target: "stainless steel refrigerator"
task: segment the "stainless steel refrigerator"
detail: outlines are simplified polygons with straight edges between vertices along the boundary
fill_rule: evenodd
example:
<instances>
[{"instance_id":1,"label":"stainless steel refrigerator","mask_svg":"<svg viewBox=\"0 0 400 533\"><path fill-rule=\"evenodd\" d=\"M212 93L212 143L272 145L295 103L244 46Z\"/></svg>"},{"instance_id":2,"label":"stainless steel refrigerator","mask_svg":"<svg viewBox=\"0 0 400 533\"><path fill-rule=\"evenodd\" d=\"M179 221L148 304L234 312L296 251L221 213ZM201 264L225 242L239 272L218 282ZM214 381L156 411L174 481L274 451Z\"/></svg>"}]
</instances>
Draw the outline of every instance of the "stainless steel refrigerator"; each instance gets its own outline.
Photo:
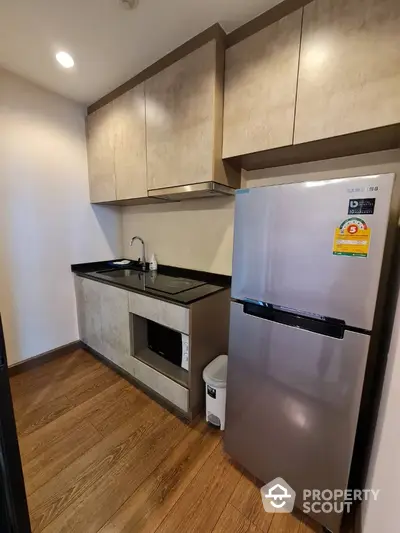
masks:
<instances>
[{"instance_id":1,"label":"stainless steel refrigerator","mask_svg":"<svg viewBox=\"0 0 400 533\"><path fill-rule=\"evenodd\" d=\"M317 181L239 190L236 195L231 313L227 393L226 451L252 474L266 483L280 476L296 491L296 506L302 509L304 489L347 489L370 350L371 333L378 328L377 298L381 303L387 268L382 269L391 253L388 236L394 181L393 174ZM335 513L312 516L331 531L338 532L342 516Z\"/></svg>"}]
</instances>

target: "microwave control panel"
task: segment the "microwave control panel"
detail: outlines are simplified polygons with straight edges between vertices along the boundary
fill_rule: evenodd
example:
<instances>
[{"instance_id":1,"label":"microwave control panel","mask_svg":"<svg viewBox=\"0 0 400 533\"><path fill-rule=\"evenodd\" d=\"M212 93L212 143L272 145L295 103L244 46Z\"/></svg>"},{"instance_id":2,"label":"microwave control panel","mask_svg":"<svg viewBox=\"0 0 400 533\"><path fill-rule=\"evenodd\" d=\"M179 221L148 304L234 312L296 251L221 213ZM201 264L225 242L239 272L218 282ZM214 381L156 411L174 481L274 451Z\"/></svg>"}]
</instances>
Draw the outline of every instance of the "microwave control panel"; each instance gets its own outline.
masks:
<instances>
[{"instance_id":1,"label":"microwave control panel","mask_svg":"<svg viewBox=\"0 0 400 533\"><path fill-rule=\"evenodd\" d=\"M185 334L182 334L182 360L181 367L186 370L189 371L189 336Z\"/></svg>"}]
</instances>

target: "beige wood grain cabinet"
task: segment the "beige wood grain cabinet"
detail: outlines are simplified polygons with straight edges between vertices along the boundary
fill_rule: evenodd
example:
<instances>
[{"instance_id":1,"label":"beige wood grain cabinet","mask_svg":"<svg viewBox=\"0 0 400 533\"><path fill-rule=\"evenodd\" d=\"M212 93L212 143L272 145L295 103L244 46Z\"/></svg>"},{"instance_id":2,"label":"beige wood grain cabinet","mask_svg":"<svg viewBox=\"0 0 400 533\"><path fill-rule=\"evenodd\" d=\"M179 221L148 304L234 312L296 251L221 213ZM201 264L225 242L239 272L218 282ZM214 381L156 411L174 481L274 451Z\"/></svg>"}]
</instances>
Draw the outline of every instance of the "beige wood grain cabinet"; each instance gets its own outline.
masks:
<instances>
[{"instance_id":1,"label":"beige wood grain cabinet","mask_svg":"<svg viewBox=\"0 0 400 533\"><path fill-rule=\"evenodd\" d=\"M80 338L84 343L144 385L179 409L190 419L197 414L204 403L204 385L202 374L204 367L220 353L226 353L228 346L230 293L228 289L216 293L193 303L189 306L183 306L138 293L124 290L114 286L76 275L75 282L77 309ZM173 364L149 348L147 330L149 320L182 334L188 349L188 358L186 368L182 368Z\"/></svg>"},{"instance_id":2,"label":"beige wood grain cabinet","mask_svg":"<svg viewBox=\"0 0 400 533\"><path fill-rule=\"evenodd\" d=\"M87 143L90 197L91 203L98 203L116 200L115 171L115 163L114 158L115 146L114 115L113 113L114 105L112 102L87 116Z\"/></svg>"},{"instance_id":3,"label":"beige wood grain cabinet","mask_svg":"<svg viewBox=\"0 0 400 533\"><path fill-rule=\"evenodd\" d=\"M75 276L75 284L79 329L80 339L87 345L116 364L126 369L130 359L130 331L128 305L128 293L124 290L81 277Z\"/></svg>"},{"instance_id":4,"label":"beige wood grain cabinet","mask_svg":"<svg viewBox=\"0 0 400 533\"><path fill-rule=\"evenodd\" d=\"M121 96L114 101L115 155L116 195L117 200L122 200L147 197L146 141L145 111L144 90L144 84L140 84L131 90Z\"/></svg>"},{"instance_id":5,"label":"beige wood grain cabinet","mask_svg":"<svg viewBox=\"0 0 400 533\"><path fill-rule=\"evenodd\" d=\"M76 276L75 279L75 286L77 306L79 333L80 339L91 348L101 353L103 349L102 338L101 300L101 293L98 288L99 284L97 282Z\"/></svg>"},{"instance_id":6,"label":"beige wood grain cabinet","mask_svg":"<svg viewBox=\"0 0 400 533\"><path fill-rule=\"evenodd\" d=\"M215 38L163 70L145 82L147 142L148 186L150 190L214 181L225 184L229 181L222 163L223 76L224 52L222 44Z\"/></svg>"},{"instance_id":7,"label":"beige wood grain cabinet","mask_svg":"<svg viewBox=\"0 0 400 533\"><path fill-rule=\"evenodd\" d=\"M128 295L127 291L105 284L98 283L98 291L101 296L101 314L102 336L102 344L103 350L101 353L111 361L124 368L124 362L130 357L130 330L128 306Z\"/></svg>"},{"instance_id":8,"label":"beige wood grain cabinet","mask_svg":"<svg viewBox=\"0 0 400 533\"><path fill-rule=\"evenodd\" d=\"M293 132L301 30L302 10L298 10L226 50L224 109L223 154L225 158L291 145L293 141Z\"/></svg>"},{"instance_id":9,"label":"beige wood grain cabinet","mask_svg":"<svg viewBox=\"0 0 400 533\"><path fill-rule=\"evenodd\" d=\"M304 15L295 128L295 143L300 143L347 134L400 122L400 48L399 44L400 12L400 0L316 0L304 7Z\"/></svg>"},{"instance_id":10,"label":"beige wood grain cabinet","mask_svg":"<svg viewBox=\"0 0 400 533\"><path fill-rule=\"evenodd\" d=\"M140 84L108 104L88 116L87 121L88 149L90 196L92 203L112 202L147 197L146 143L144 85Z\"/></svg>"}]
</instances>

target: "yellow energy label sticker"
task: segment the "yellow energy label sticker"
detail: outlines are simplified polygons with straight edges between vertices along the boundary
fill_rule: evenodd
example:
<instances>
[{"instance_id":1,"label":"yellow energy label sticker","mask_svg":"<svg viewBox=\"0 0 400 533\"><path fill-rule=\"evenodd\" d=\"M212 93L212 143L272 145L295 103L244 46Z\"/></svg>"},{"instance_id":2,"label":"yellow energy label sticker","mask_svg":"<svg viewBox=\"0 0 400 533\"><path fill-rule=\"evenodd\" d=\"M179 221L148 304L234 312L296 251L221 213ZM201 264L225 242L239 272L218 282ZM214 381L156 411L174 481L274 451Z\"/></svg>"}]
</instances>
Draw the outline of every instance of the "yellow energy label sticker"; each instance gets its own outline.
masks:
<instances>
[{"instance_id":1,"label":"yellow energy label sticker","mask_svg":"<svg viewBox=\"0 0 400 533\"><path fill-rule=\"evenodd\" d=\"M333 249L333 255L360 257L368 257L371 234L371 230L363 219L356 217L345 219L335 230Z\"/></svg>"}]
</instances>

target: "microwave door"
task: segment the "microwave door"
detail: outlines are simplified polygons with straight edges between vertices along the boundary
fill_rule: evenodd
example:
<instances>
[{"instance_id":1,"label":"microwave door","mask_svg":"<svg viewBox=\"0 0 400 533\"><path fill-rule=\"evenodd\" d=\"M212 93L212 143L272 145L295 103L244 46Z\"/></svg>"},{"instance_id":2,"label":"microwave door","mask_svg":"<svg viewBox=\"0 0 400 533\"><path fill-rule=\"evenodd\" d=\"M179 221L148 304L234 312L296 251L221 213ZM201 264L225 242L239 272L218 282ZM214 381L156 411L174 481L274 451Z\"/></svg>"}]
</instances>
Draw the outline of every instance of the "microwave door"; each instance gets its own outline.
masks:
<instances>
[{"instance_id":1,"label":"microwave door","mask_svg":"<svg viewBox=\"0 0 400 533\"><path fill-rule=\"evenodd\" d=\"M394 178L393 173L377 176L290 184L241 190L236 192L232 289L232 298L241 301L251 300L264 302L291 309L343 320L351 326L371 331L384 251ZM338 255L334 243L337 228L356 217L355 225L365 223L370 233L367 256ZM351 215L357 208L352 207L357 200L365 212L370 214Z\"/></svg>"}]
</instances>

